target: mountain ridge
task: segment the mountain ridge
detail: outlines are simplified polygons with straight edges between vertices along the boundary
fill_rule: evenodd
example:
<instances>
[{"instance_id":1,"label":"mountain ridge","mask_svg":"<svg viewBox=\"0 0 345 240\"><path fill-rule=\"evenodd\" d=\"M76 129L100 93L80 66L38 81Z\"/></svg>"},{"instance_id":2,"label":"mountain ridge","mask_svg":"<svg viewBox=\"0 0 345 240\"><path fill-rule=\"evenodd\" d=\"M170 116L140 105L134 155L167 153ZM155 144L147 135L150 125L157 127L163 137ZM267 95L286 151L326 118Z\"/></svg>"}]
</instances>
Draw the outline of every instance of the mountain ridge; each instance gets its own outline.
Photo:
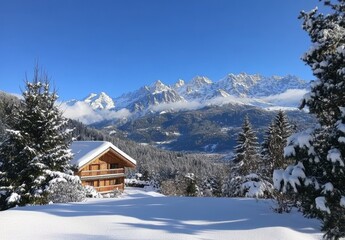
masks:
<instances>
[{"instance_id":1,"label":"mountain ridge","mask_svg":"<svg viewBox=\"0 0 345 240\"><path fill-rule=\"evenodd\" d=\"M309 83L293 75L288 75L283 77L277 76L266 77L258 74L245 74L247 73L234 74L230 73L223 78L217 81L213 81L205 76L197 76L193 78L188 82L180 79L174 84L168 85L164 84L160 79L148 86L146 85L132 92L125 93L120 96L112 98L104 92L97 94L91 94L82 101L89 104L94 110L119 110L123 108L127 109L131 112L138 112L147 110L152 106L156 106L162 104L185 103L192 103L208 104L210 100L218 99L217 103L221 102L219 98L223 98L226 102L227 97L236 98L241 102L241 100L248 103L248 99L252 99L252 105L256 102L265 102L267 107L275 107L276 104L263 98L282 94L292 89L305 90L309 89ZM298 107L289 105L288 107ZM262 103L257 106L262 106Z\"/></svg>"}]
</instances>

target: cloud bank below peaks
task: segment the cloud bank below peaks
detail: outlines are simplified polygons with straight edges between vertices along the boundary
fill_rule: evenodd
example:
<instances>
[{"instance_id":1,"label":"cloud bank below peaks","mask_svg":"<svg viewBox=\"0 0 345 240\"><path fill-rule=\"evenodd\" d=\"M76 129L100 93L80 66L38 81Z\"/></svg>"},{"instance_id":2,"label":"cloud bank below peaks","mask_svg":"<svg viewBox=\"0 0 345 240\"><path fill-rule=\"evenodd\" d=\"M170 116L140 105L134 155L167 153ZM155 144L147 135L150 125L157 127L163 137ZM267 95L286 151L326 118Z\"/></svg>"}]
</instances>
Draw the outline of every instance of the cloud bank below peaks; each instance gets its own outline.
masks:
<instances>
[{"instance_id":1,"label":"cloud bank below peaks","mask_svg":"<svg viewBox=\"0 0 345 240\"><path fill-rule=\"evenodd\" d=\"M288 89L288 90L280 94L264 97L261 99L272 104L280 106L289 107L295 107L297 108L299 106L302 99L304 95L308 93L309 92L305 89Z\"/></svg>"},{"instance_id":2,"label":"cloud bank below peaks","mask_svg":"<svg viewBox=\"0 0 345 240\"><path fill-rule=\"evenodd\" d=\"M104 109L100 110L93 109L88 103L81 101L77 101L73 104L65 103L61 103L59 106L66 118L77 120L85 124L90 124L106 120L126 119L137 116L142 116L146 111L160 113L168 112L191 111L200 109L209 106L222 106L227 104L247 106L254 106L266 109L267 110L276 110L280 109L285 110L296 110L298 107L302 98L308 91L304 89L290 89L282 93L265 97L256 98L244 97L238 97L231 95L224 97L217 97L209 99L201 99L190 101L181 101L170 103L163 103L156 105L150 105L144 112L131 112L125 108L116 111Z\"/></svg>"},{"instance_id":3,"label":"cloud bank below peaks","mask_svg":"<svg viewBox=\"0 0 345 240\"><path fill-rule=\"evenodd\" d=\"M88 104L84 102L79 101L70 106L68 103L61 103L59 107L60 109L63 113L64 117L79 121L85 124L90 124L98 122L105 120L117 119L121 119L130 117L131 113L128 109L121 109L117 111L107 110L95 110Z\"/></svg>"}]
</instances>

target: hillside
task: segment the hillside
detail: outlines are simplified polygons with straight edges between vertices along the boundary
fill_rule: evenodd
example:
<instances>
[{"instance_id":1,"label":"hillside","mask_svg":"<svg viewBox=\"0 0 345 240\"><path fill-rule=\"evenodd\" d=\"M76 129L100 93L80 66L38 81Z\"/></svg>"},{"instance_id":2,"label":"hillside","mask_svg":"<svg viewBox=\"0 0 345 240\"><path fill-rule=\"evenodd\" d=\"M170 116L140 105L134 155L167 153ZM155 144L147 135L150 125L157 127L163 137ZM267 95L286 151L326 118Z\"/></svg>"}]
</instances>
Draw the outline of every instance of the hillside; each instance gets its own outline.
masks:
<instances>
[{"instance_id":1,"label":"hillside","mask_svg":"<svg viewBox=\"0 0 345 240\"><path fill-rule=\"evenodd\" d=\"M40 206L34 206L20 207L0 212L0 235L4 240L21 239L45 239L112 239L131 240L135 239L148 240L163 239L168 240L182 239L186 240L209 239L246 240L250 239L263 240L314 240L323 238L320 232L320 222L314 219L305 219L300 212L293 211L289 214L276 214L271 208L273 204L271 200L264 200L233 198L202 198L166 197L156 193L133 189L128 189L122 197L115 199L88 199L85 203L55 204Z\"/></svg>"},{"instance_id":2,"label":"hillside","mask_svg":"<svg viewBox=\"0 0 345 240\"><path fill-rule=\"evenodd\" d=\"M147 144L159 147L164 149L178 151L187 151L217 153L226 153L232 151L236 144L237 134L241 128L244 118L247 114L255 129L258 133L259 139L261 140L266 129L278 111L267 111L254 106L227 104L222 106L210 106L195 110L189 110L174 112L151 113L141 117L123 122L121 121L108 120L93 124L91 125L112 135L133 140L142 144ZM315 122L315 119L310 115L302 111L296 110L286 112L291 122L298 128L303 128L309 126Z\"/></svg>"}]
</instances>

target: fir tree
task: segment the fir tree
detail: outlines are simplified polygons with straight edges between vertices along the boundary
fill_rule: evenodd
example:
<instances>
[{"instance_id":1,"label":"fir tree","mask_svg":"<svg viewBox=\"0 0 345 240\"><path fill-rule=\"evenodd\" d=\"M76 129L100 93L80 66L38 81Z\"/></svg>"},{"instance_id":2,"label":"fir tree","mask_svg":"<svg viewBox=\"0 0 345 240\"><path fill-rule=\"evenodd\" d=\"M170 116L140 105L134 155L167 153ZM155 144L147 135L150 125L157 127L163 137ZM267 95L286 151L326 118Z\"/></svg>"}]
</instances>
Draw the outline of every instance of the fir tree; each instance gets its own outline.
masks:
<instances>
[{"instance_id":1,"label":"fir tree","mask_svg":"<svg viewBox=\"0 0 345 240\"><path fill-rule=\"evenodd\" d=\"M284 149L287 143L287 139L292 133L292 129L290 124L286 115L283 111L279 111L275 118L270 125L267 130L265 134L264 141L262 145L262 149L261 153L262 159L261 170L264 175L272 178L274 169L286 168L290 163L284 156Z\"/></svg>"},{"instance_id":2,"label":"fir tree","mask_svg":"<svg viewBox=\"0 0 345 240\"><path fill-rule=\"evenodd\" d=\"M234 163L238 164L238 173L241 175L246 175L252 173L257 172L258 165L260 160L260 157L258 153L259 145L257 139L256 134L253 130L250 122L248 116L246 116L243 123L242 127L242 131L238 134L237 143L238 144L235 148L235 153L233 161Z\"/></svg>"},{"instance_id":3,"label":"fir tree","mask_svg":"<svg viewBox=\"0 0 345 240\"><path fill-rule=\"evenodd\" d=\"M303 59L311 68L316 79L313 83L310 94L304 98L302 107L307 106L311 112L317 116L320 124L315 129L306 131L293 135L288 142L289 146L285 150L285 154L295 159L297 165L288 167L285 172L275 171L275 186L285 191L290 189L298 193L297 197L302 204L302 209L306 215L319 217L323 222L323 229L326 233L324 238L331 239L338 239L345 236L345 137L345 33L345 0L339 0L334 4L329 1L324 1L331 9L331 13L326 15L320 14L316 9L308 13L302 12L301 17L303 21L303 29L307 31L313 44L309 51L304 55Z\"/></svg>"},{"instance_id":4,"label":"fir tree","mask_svg":"<svg viewBox=\"0 0 345 240\"><path fill-rule=\"evenodd\" d=\"M269 169L271 166L272 159L271 156L271 152L272 152L271 148L271 144L273 141L273 137L275 129L275 126L274 121L272 121L266 130L264 134L263 141L261 147L261 155L262 161L260 165L260 172L263 172L268 175L269 173Z\"/></svg>"},{"instance_id":5,"label":"fir tree","mask_svg":"<svg viewBox=\"0 0 345 240\"><path fill-rule=\"evenodd\" d=\"M14 112L9 127L6 131L4 140L0 146L0 180L1 190L0 199L1 208L4 209L15 205L36 204L43 204L48 202L49 184L67 180L71 182L78 183L78 178L74 177L69 165L72 155L69 149L69 145L71 140L71 130L66 127L67 121L55 105L58 96L55 91L50 93L49 78L37 68L34 70L34 77L32 82L26 81L26 88L23 94L23 99L19 107Z\"/></svg>"},{"instance_id":6,"label":"fir tree","mask_svg":"<svg viewBox=\"0 0 345 240\"><path fill-rule=\"evenodd\" d=\"M259 148L259 145L257 141L256 133L252 129L248 116L246 116L243 123L242 128L242 132L239 133L237 141L238 144L235 148L235 153L234 158L231 164L232 165L229 179L225 183L223 187L223 192L225 196L234 197L270 197L273 188L272 184L267 181L257 174L256 173L260 172L258 168L261 161L260 156L258 152Z\"/></svg>"}]
</instances>

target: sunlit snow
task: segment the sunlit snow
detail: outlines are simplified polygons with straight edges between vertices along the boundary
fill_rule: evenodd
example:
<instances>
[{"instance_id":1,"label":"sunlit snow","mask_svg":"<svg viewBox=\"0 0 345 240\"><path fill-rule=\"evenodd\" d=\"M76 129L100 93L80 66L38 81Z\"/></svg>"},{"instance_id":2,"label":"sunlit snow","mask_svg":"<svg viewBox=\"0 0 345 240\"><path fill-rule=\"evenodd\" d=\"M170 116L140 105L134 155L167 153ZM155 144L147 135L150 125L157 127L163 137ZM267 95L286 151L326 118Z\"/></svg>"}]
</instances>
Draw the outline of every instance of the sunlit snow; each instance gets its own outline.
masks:
<instances>
[{"instance_id":1,"label":"sunlit snow","mask_svg":"<svg viewBox=\"0 0 345 240\"><path fill-rule=\"evenodd\" d=\"M263 240L313 240L322 238L320 231L320 221L304 218L300 212L294 211L289 214L279 214L272 211L273 200L262 200L238 198L204 198L166 197L154 192L146 192L135 189L128 189L122 197L113 199L90 199L83 203L56 204L37 206L20 207L0 212L0 239L111 239L132 240L136 239L147 240L163 239L168 240L184 239L182 240L209 239L246 240L250 239Z\"/></svg>"}]
</instances>

